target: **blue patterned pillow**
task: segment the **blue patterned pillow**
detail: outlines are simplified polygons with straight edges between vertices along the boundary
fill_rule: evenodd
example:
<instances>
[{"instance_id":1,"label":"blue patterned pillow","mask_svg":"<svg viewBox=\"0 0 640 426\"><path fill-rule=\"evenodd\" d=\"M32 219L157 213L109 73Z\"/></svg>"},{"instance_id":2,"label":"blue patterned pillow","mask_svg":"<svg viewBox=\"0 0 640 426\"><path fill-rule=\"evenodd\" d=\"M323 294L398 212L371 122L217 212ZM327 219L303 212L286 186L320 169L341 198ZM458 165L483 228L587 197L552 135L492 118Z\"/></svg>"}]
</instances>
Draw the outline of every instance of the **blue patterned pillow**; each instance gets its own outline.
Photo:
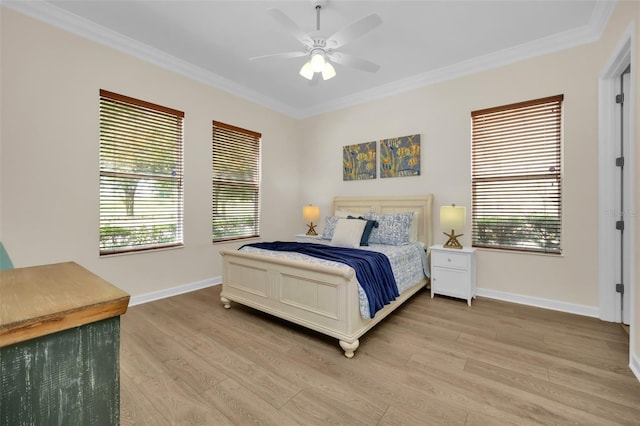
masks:
<instances>
[{"instance_id":1,"label":"blue patterned pillow","mask_svg":"<svg viewBox=\"0 0 640 426\"><path fill-rule=\"evenodd\" d=\"M327 216L325 220L325 225L324 230L322 235L322 239L327 239L332 240L335 228L335 227L338 221L338 220L342 218L338 216Z\"/></svg>"},{"instance_id":2,"label":"blue patterned pillow","mask_svg":"<svg viewBox=\"0 0 640 426\"><path fill-rule=\"evenodd\" d=\"M374 220L378 222L378 227L373 229L369 239L369 243L376 244L401 245L410 243L410 230L414 215L413 212L390 214L385 214L373 212L369 212L365 217L370 220Z\"/></svg>"}]
</instances>

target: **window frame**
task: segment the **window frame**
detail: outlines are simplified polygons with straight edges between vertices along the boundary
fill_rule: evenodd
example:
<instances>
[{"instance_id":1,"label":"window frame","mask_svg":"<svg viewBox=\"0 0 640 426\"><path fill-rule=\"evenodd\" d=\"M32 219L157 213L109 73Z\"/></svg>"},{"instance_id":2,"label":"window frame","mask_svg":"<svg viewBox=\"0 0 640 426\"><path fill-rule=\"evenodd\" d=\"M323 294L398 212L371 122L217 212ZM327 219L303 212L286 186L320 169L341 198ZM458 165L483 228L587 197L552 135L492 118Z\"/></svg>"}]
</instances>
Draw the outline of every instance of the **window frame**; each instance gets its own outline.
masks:
<instances>
[{"instance_id":1,"label":"window frame","mask_svg":"<svg viewBox=\"0 0 640 426\"><path fill-rule=\"evenodd\" d=\"M99 173L100 177L99 232L99 256L143 252L184 246L184 112L105 90L100 89L99 138ZM143 199L149 196L149 191L136 196L140 183L145 180L168 183L169 202L162 204ZM124 191L123 179L138 180L132 192L131 207L125 202L126 215L115 212L117 204L115 190ZM138 244L116 245L116 238L134 240L128 233L135 232L138 227ZM163 162L146 162L142 152L165 157ZM123 163L141 161L140 170L122 170ZM136 218L135 206L141 203L145 218ZM108 247L103 247L103 238L111 238L115 245ZM161 172L163 167L172 166L169 174ZM102 231L108 221L112 231ZM113 167L105 166L112 161ZM116 226L128 222L127 226ZM119 106L123 110L115 112ZM160 136L150 134L160 132ZM119 156L119 152L128 153ZM139 243L146 239L148 243ZM155 242L148 242L155 237Z\"/></svg>"},{"instance_id":2,"label":"window frame","mask_svg":"<svg viewBox=\"0 0 640 426\"><path fill-rule=\"evenodd\" d=\"M564 94L510 104L471 112L472 247L556 255L562 255L563 141L563 108Z\"/></svg>"},{"instance_id":3,"label":"window frame","mask_svg":"<svg viewBox=\"0 0 640 426\"><path fill-rule=\"evenodd\" d=\"M212 125L212 202L211 235L213 244L260 237L261 172L261 133L213 120ZM220 207L216 196L222 192L240 197L240 202L229 206L230 211L222 215L219 210L228 210ZM229 221L233 222L233 212L237 222L235 226L249 227L249 232L229 231L224 232L216 231L216 227L228 226ZM216 168L218 153L222 156L222 167ZM238 168L238 160L245 160ZM231 158L237 161L234 165L230 162ZM248 149L242 150L243 144L246 148L249 143ZM242 219L238 220L236 215L241 215Z\"/></svg>"}]
</instances>

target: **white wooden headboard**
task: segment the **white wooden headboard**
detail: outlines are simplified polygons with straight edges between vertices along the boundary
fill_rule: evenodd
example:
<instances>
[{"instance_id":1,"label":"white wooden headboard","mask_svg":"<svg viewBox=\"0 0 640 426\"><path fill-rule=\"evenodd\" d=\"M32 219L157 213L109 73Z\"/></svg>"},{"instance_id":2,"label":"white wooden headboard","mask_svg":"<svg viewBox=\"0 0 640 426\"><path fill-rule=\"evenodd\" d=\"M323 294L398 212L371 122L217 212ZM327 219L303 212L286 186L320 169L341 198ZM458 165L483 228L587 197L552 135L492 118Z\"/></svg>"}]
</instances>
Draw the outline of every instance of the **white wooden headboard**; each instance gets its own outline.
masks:
<instances>
[{"instance_id":1,"label":"white wooden headboard","mask_svg":"<svg viewBox=\"0 0 640 426\"><path fill-rule=\"evenodd\" d=\"M422 242L426 248L430 247L433 243L434 239L433 230L433 214L432 210L433 200L433 194L427 194L418 196L379 196L371 197L361 196L347 197L339 196L334 198L333 205L333 209L334 215L337 210L344 210L356 213L364 214L371 211L390 214L394 213L411 212L417 213L413 220L417 220L418 226L418 241Z\"/></svg>"}]
</instances>

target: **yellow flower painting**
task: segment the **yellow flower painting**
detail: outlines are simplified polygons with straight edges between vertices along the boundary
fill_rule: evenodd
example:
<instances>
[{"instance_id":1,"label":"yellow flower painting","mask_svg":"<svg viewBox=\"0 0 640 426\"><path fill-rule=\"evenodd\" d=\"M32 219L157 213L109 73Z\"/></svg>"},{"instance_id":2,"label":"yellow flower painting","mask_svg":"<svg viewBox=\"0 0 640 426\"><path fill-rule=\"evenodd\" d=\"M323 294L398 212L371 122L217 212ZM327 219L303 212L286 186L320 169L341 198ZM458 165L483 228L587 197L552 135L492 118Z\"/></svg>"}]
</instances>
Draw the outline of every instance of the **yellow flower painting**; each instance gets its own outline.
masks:
<instances>
[{"instance_id":1,"label":"yellow flower painting","mask_svg":"<svg viewBox=\"0 0 640 426\"><path fill-rule=\"evenodd\" d=\"M376 141L344 146L343 149L343 181L371 179L376 179L376 158L377 153L376 146Z\"/></svg>"},{"instance_id":2,"label":"yellow flower painting","mask_svg":"<svg viewBox=\"0 0 640 426\"><path fill-rule=\"evenodd\" d=\"M381 178L408 176L420 176L420 134L380 140L380 172Z\"/></svg>"}]
</instances>

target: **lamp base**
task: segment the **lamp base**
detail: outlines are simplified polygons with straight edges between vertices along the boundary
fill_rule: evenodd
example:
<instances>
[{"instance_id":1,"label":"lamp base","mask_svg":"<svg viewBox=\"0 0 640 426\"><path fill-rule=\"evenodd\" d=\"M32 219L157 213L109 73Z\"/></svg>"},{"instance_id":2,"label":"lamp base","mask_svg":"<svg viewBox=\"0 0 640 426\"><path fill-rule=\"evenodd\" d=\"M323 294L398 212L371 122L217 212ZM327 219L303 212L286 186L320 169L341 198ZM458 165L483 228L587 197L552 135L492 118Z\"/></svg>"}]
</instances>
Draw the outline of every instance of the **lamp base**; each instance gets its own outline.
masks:
<instances>
[{"instance_id":1,"label":"lamp base","mask_svg":"<svg viewBox=\"0 0 640 426\"><path fill-rule=\"evenodd\" d=\"M453 229L452 230L450 234L445 232L442 233L450 238L448 240L443 246L443 247L448 248L458 249L462 249L463 247L456 238L464 235L462 234L456 235Z\"/></svg>"},{"instance_id":2,"label":"lamp base","mask_svg":"<svg viewBox=\"0 0 640 426\"><path fill-rule=\"evenodd\" d=\"M307 232L306 231L306 235L315 236L317 236L318 235L315 229L317 225L314 225L313 222L312 222L307 225L309 228Z\"/></svg>"}]
</instances>

